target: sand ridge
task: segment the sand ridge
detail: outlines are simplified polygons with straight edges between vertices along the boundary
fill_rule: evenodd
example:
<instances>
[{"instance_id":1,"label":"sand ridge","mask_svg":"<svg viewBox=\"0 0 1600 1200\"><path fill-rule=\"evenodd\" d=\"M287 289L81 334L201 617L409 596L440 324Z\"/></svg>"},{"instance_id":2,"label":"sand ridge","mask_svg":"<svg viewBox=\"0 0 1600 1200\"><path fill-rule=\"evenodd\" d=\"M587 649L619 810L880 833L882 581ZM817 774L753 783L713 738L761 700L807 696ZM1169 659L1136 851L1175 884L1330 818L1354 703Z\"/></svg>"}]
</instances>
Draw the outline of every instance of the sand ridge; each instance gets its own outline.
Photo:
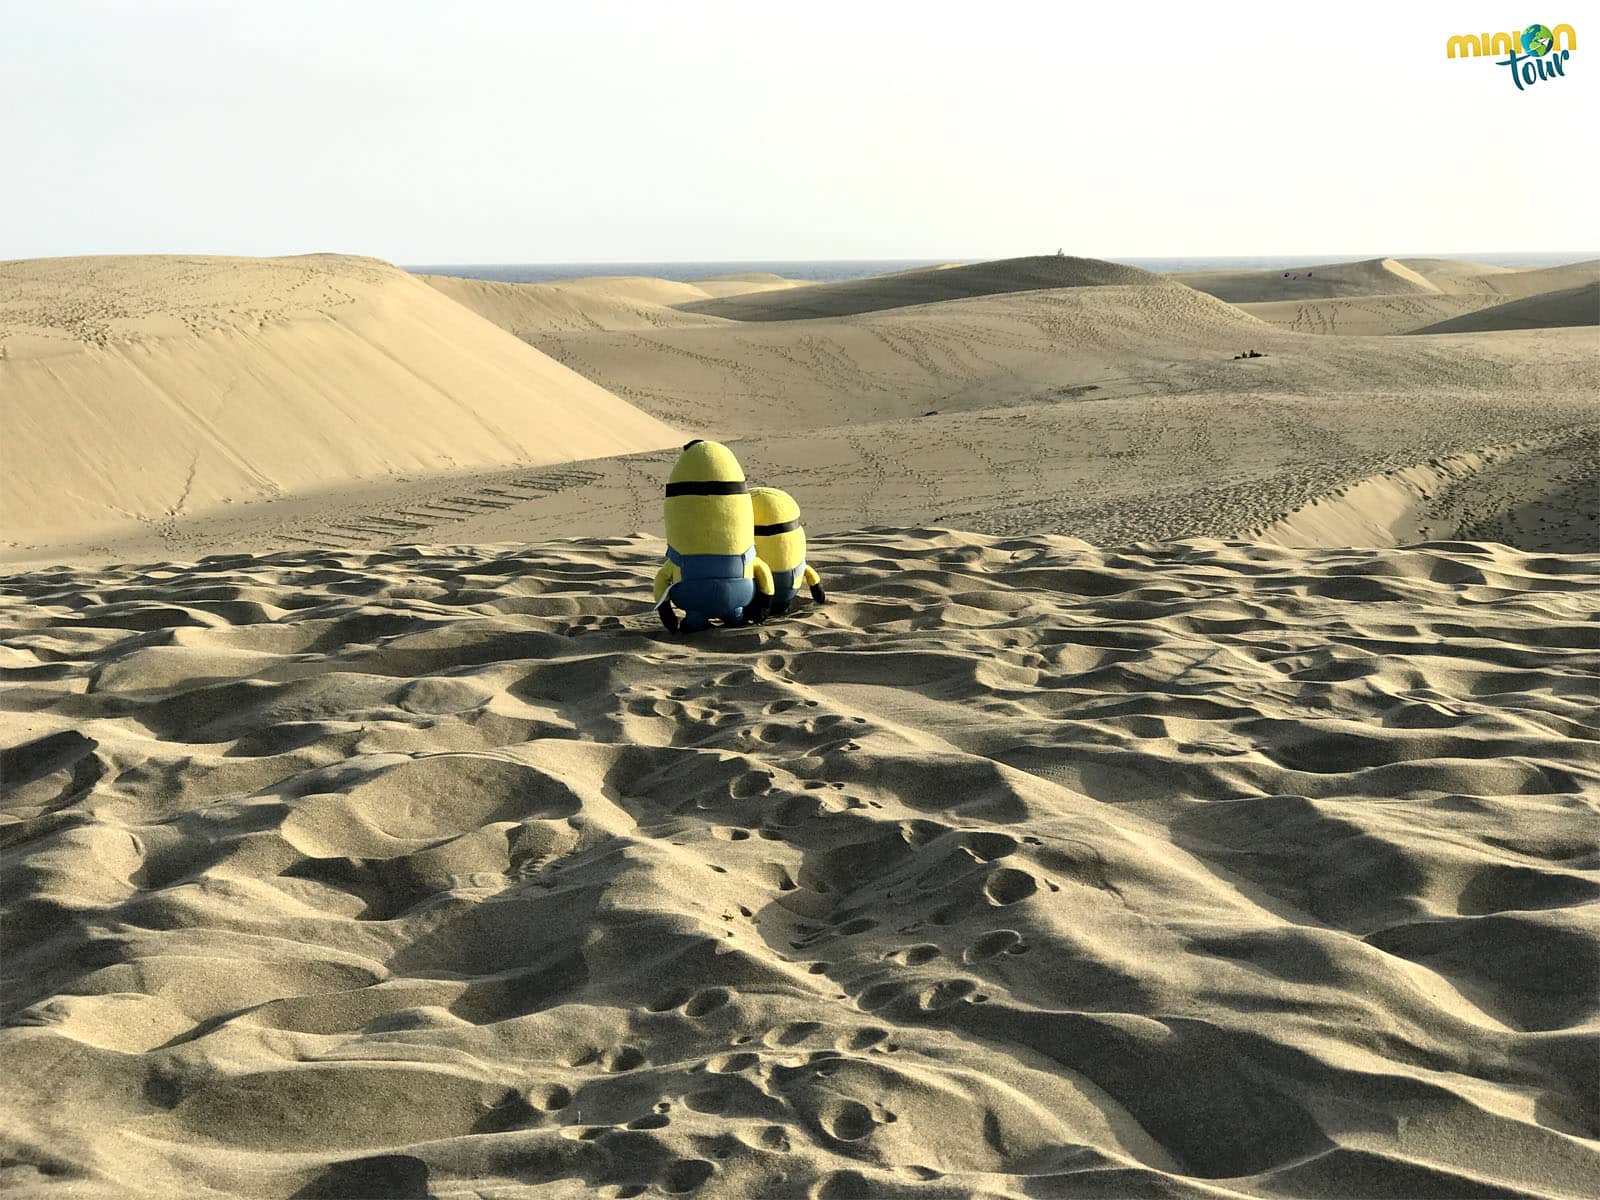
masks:
<instances>
[{"instance_id":1,"label":"sand ridge","mask_svg":"<svg viewBox=\"0 0 1600 1200\"><path fill-rule=\"evenodd\" d=\"M1457 333L1571 326L1590 326L1600 324L1600 280L1562 290L1537 294L1443 320L1411 331L1418 334Z\"/></svg>"},{"instance_id":2,"label":"sand ridge","mask_svg":"<svg viewBox=\"0 0 1600 1200\"><path fill-rule=\"evenodd\" d=\"M764 290L743 296L683 304L684 310L752 322L797 320L845 316L971 297L1048 289L1113 285L1126 287L1158 284L1161 278L1145 270L1100 260L1059 255L1016 258L989 262L914 269L866 278L818 284L801 290Z\"/></svg>"},{"instance_id":3,"label":"sand ridge","mask_svg":"<svg viewBox=\"0 0 1600 1200\"><path fill-rule=\"evenodd\" d=\"M361 479L492 465L541 464L649 449L681 441L678 431L629 405L397 268L369 259L318 254L277 260L162 256L41 260L0 264L0 385L7 429L0 527L12 543L50 532L162 523L192 511Z\"/></svg>"},{"instance_id":4,"label":"sand ridge","mask_svg":"<svg viewBox=\"0 0 1600 1200\"><path fill-rule=\"evenodd\" d=\"M768 272L744 272L705 277L691 281L693 286L711 298L722 298L761 292L820 286L817 281L792 279Z\"/></svg>"},{"instance_id":5,"label":"sand ridge","mask_svg":"<svg viewBox=\"0 0 1600 1200\"><path fill-rule=\"evenodd\" d=\"M1354 295L1382 295L1438 292L1444 289L1417 270L1396 259L1386 258L1349 263L1333 263L1274 270L1223 270L1172 273L1166 277L1232 303L1255 303L1293 298L1322 299Z\"/></svg>"},{"instance_id":6,"label":"sand ridge","mask_svg":"<svg viewBox=\"0 0 1600 1200\"><path fill-rule=\"evenodd\" d=\"M552 333L531 339L544 352L663 419L723 433L833 426L924 412L996 405L1087 384L1115 393L1120 382L1139 390L1156 366L1200 356L1212 362L1272 330L1231 306L1152 276L1150 284L1088 286L963 297L824 319L756 321L633 332Z\"/></svg>"},{"instance_id":7,"label":"sand ridge","mask_svg":"<svg viewBox=\"0 0 1600 1200\"><path fill-rule=\"evenodd\" d=\"M636 276L592 277L543 283L521 284L432 275L418 276L434 288L518 337L530 341L543 333L635 330L724 323L727 319L685 311L686 306L716 298L813 286L809 281L791 280L769 273L754 272L713 277L687 282Z\"/></svg>"},{"instance_id":8,"label":"sand ridge","mask_svg":"<svg viewBox=\"0 0 1600 1200\"><path fill-rule=\"evenodd\" d=\"M1417 258L1327 264L1273 271L1181 272L1168 277L1225 299L1264 321L1296 333L1380 335L1420 332L1468 313L1503 304L1508 297L1525 298L1563 292L1600 278L1600 260L1536 269L1520 269L1453 260ZM1459 325L1462 331L1583 324L1581 306L1532 306L1521 323Z\"/></svg>"},{"instance_id":9,"label":"sand ridge","mask_svg":"<svg viewBox=\"0 0 1600 1200\"><path fill-rule=\"evenodd\" d=\"M1493 292L1374 295L1242 303L1236 306L1263 321L1290 332L1298 333L1379 336L1418 332L1430 324L1495 305L1501 299Z\"/></svg>"},{"instance_id":10,"label":"sand ridge","mask_svg":"<svg viewBox=\"0 0 1600 1200\"><path fill-rule=\"evenodd\" d=\"M1576 263L1544 268L1488 273L1462 285L1458 290L1490 292L1505 299L1518 299L1545 293L1561 291L1600 280L1600 258Z\"/></svg>"},{"instance_id":11,"label":"sand ridge","mask_svg":"<svg viewBox=\"0 0 1600 1200\"><path fill-rule=\"evenodd\" d=\"M1405 1194L1577 1196L1600 1167L1593 1087L1600 850L1593 835L1600 748L1591 725L1598 556L1550 556L1463 542L1384 551L1307 551L1211 542L1098 550L1067 538L990 538L926 528L814 539L833 602L783 622L686 643L666 638L645 607L657 538L573 541L534 547L308 551L11 575L0 594L5 640L6 1063L0 1087L8 1184L48 1194L217 1196L591 1194L1014 1196L1063 1193L1231 1196Z\"/></svg>"},{"instance_id":12,"label":"sand ridge","mask_svg":"<svg viewBox=\"0 0 1600 1200\"><path fill-rule=\"evenodd\" d=\"M544 333L657 329L682 325L709 325L717 319L679 312L672 304L708 295L698 286L640 277L594 278L567 283L521 284L427 275L419 277L453 300L525 341Z\"/></svg>"}]
</instances>

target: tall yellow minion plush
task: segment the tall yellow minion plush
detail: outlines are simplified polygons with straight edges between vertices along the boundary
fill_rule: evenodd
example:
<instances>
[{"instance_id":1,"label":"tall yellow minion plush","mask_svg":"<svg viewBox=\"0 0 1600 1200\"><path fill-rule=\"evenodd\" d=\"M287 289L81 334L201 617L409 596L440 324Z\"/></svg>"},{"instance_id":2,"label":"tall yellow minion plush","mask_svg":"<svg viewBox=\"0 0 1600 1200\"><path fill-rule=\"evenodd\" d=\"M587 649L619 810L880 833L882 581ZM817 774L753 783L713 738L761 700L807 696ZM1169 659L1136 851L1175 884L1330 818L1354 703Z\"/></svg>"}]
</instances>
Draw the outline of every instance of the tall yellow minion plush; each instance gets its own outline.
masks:
<instances>
[{"instance_id":1,"label":"tall yellow minion plush","mask_svg":"<svg viewBox=\"0 0 1600 1200\"><path fill-rule=\"evenodd\" d=\"M664 507L668 558L654 578L654 598L663 623L673 633L681 627L674 605L684 610L681 628L688 633L706 629L713 618L732 626L765 619L774 587L769 569L755 554L753 508L744 474L734 454L723 444L695 439L684 446L666 485Z\"/></svg>"},{"instance_id":2,"label":"tall yellow minion plush","mask_svg":"<svg viewBox=\"0 0 1600 1200\"><path fill-rule=\"evenodd\" d=\"M768 487L755 487L750 491L754 518L755 547L758 559L770 569L773 587L772 613L781 615L787 611L800 584L807 584L814 602L821 603L826 599L818 574L806 561L806 539L797 503L786 491Z\"/></svg>"}]
</instances>

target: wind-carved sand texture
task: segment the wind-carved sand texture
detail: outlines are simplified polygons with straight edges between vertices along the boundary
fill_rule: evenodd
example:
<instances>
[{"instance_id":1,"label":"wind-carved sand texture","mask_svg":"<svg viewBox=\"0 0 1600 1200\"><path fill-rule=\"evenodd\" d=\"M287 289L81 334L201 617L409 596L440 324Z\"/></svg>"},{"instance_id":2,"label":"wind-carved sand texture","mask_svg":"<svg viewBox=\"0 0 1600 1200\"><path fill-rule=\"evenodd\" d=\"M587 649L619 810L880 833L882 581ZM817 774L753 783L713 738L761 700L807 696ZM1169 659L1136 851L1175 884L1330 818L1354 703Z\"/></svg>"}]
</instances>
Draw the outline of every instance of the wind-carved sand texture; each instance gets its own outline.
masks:
<instances>
[{"instance_id":1,"label":"wind-carved sand texture","mask_svg":"<svg viewBox=\"0 0 1600 1200\"><path fill-rule=\"evenodd\" d=\"M315 255L274 260L162 256L62 259L0 263L0 389L7 442L0 484L0 535L12 543L120 526L155 527L222 505L370 479L513 464L539 465L663 447L683 440L674 429L626 404L388 263L346 256Z\"/></svg>"},{"instance_id":2,"label":"wind-carved sand texture","mask_svg":"<svg viewBox=\"0 0 1600 1200\"><path fill-rule=\"evenodd\" d=\"M1376 551L1298 550L1207 541L1101 550L1067 538L999 539L927 529L814 539L832 602L767 626L673 640L645 609L659 539L578 540L532 547L283 552L182 564L26 571L5 581L5 968L0 1179L20 1195L61 1196L585 1196L1586 1196L1600 1173L1594 1079L1600 946L1594 624L1600 556L1532 554L1465 542Z\"/></svg>"}]
</instances>

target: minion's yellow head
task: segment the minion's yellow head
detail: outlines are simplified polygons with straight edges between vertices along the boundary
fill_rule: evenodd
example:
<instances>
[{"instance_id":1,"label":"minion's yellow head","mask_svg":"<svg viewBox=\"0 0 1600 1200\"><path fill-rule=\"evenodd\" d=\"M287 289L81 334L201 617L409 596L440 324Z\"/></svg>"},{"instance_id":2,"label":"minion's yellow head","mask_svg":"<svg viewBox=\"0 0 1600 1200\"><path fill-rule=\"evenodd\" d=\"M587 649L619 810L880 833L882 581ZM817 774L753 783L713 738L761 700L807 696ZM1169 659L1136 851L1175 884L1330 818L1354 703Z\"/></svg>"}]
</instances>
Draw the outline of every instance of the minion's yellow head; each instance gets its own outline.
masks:
<instances>
[{"instance_id":1,"label":"minion's yellow head","mask_svg":"<svg viewBox=\"0 0 1600 1200\"><path fill-rule=\"evenodd\" d=\"M787 492L776 488L759 487L751 489L756 552L773 571L788 570L798 566L805 560L806 542L798 504Z\"/></svg>"},{"instance_id":2,"label":"minion's yellow head","mask_svg":"<svg viewBox=\"0 0 1600 1200\"><path fill-rule=\"evenodd\" d=\"M742 469L732 452L720 443L697 440L686 443L669 477L664 508L667 542L681 554L742 554L753 545L753 521L751 501Z\"/></svg>"}]
</instances>

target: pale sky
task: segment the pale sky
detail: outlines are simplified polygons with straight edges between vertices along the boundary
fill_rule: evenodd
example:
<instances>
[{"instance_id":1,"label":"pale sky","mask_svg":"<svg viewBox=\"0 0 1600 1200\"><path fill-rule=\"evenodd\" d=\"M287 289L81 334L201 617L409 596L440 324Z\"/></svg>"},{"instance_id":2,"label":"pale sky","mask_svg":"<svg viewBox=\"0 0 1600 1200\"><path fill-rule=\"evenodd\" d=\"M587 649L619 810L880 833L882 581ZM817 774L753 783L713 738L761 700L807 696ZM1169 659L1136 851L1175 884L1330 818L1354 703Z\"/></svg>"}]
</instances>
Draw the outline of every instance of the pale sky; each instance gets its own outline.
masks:
<instances>
[{"instance_id":1,"label":"pale sky","mask_svg":"<svg viewBox=\"0 0 1600 1200\"><path fill-rule=\"evenodd\" d=\"M992 257L1055 251L1101 257L1575 250L1595 245L1596 152L1583 120L1600 111L1600 16L1578 0L1527 8L1501 0L1391 0L1385 3L1085 4L1021 2L646 0L436 0L0 0L0 258L135 252L282 254L325 250L369 254L402 263L465 263ZM1444 57L1449 34L1508 30L1508 21L1574 24L1580 40L1563 77L1518 92L1504 66Z\"/></svg>"}]
</instances>

